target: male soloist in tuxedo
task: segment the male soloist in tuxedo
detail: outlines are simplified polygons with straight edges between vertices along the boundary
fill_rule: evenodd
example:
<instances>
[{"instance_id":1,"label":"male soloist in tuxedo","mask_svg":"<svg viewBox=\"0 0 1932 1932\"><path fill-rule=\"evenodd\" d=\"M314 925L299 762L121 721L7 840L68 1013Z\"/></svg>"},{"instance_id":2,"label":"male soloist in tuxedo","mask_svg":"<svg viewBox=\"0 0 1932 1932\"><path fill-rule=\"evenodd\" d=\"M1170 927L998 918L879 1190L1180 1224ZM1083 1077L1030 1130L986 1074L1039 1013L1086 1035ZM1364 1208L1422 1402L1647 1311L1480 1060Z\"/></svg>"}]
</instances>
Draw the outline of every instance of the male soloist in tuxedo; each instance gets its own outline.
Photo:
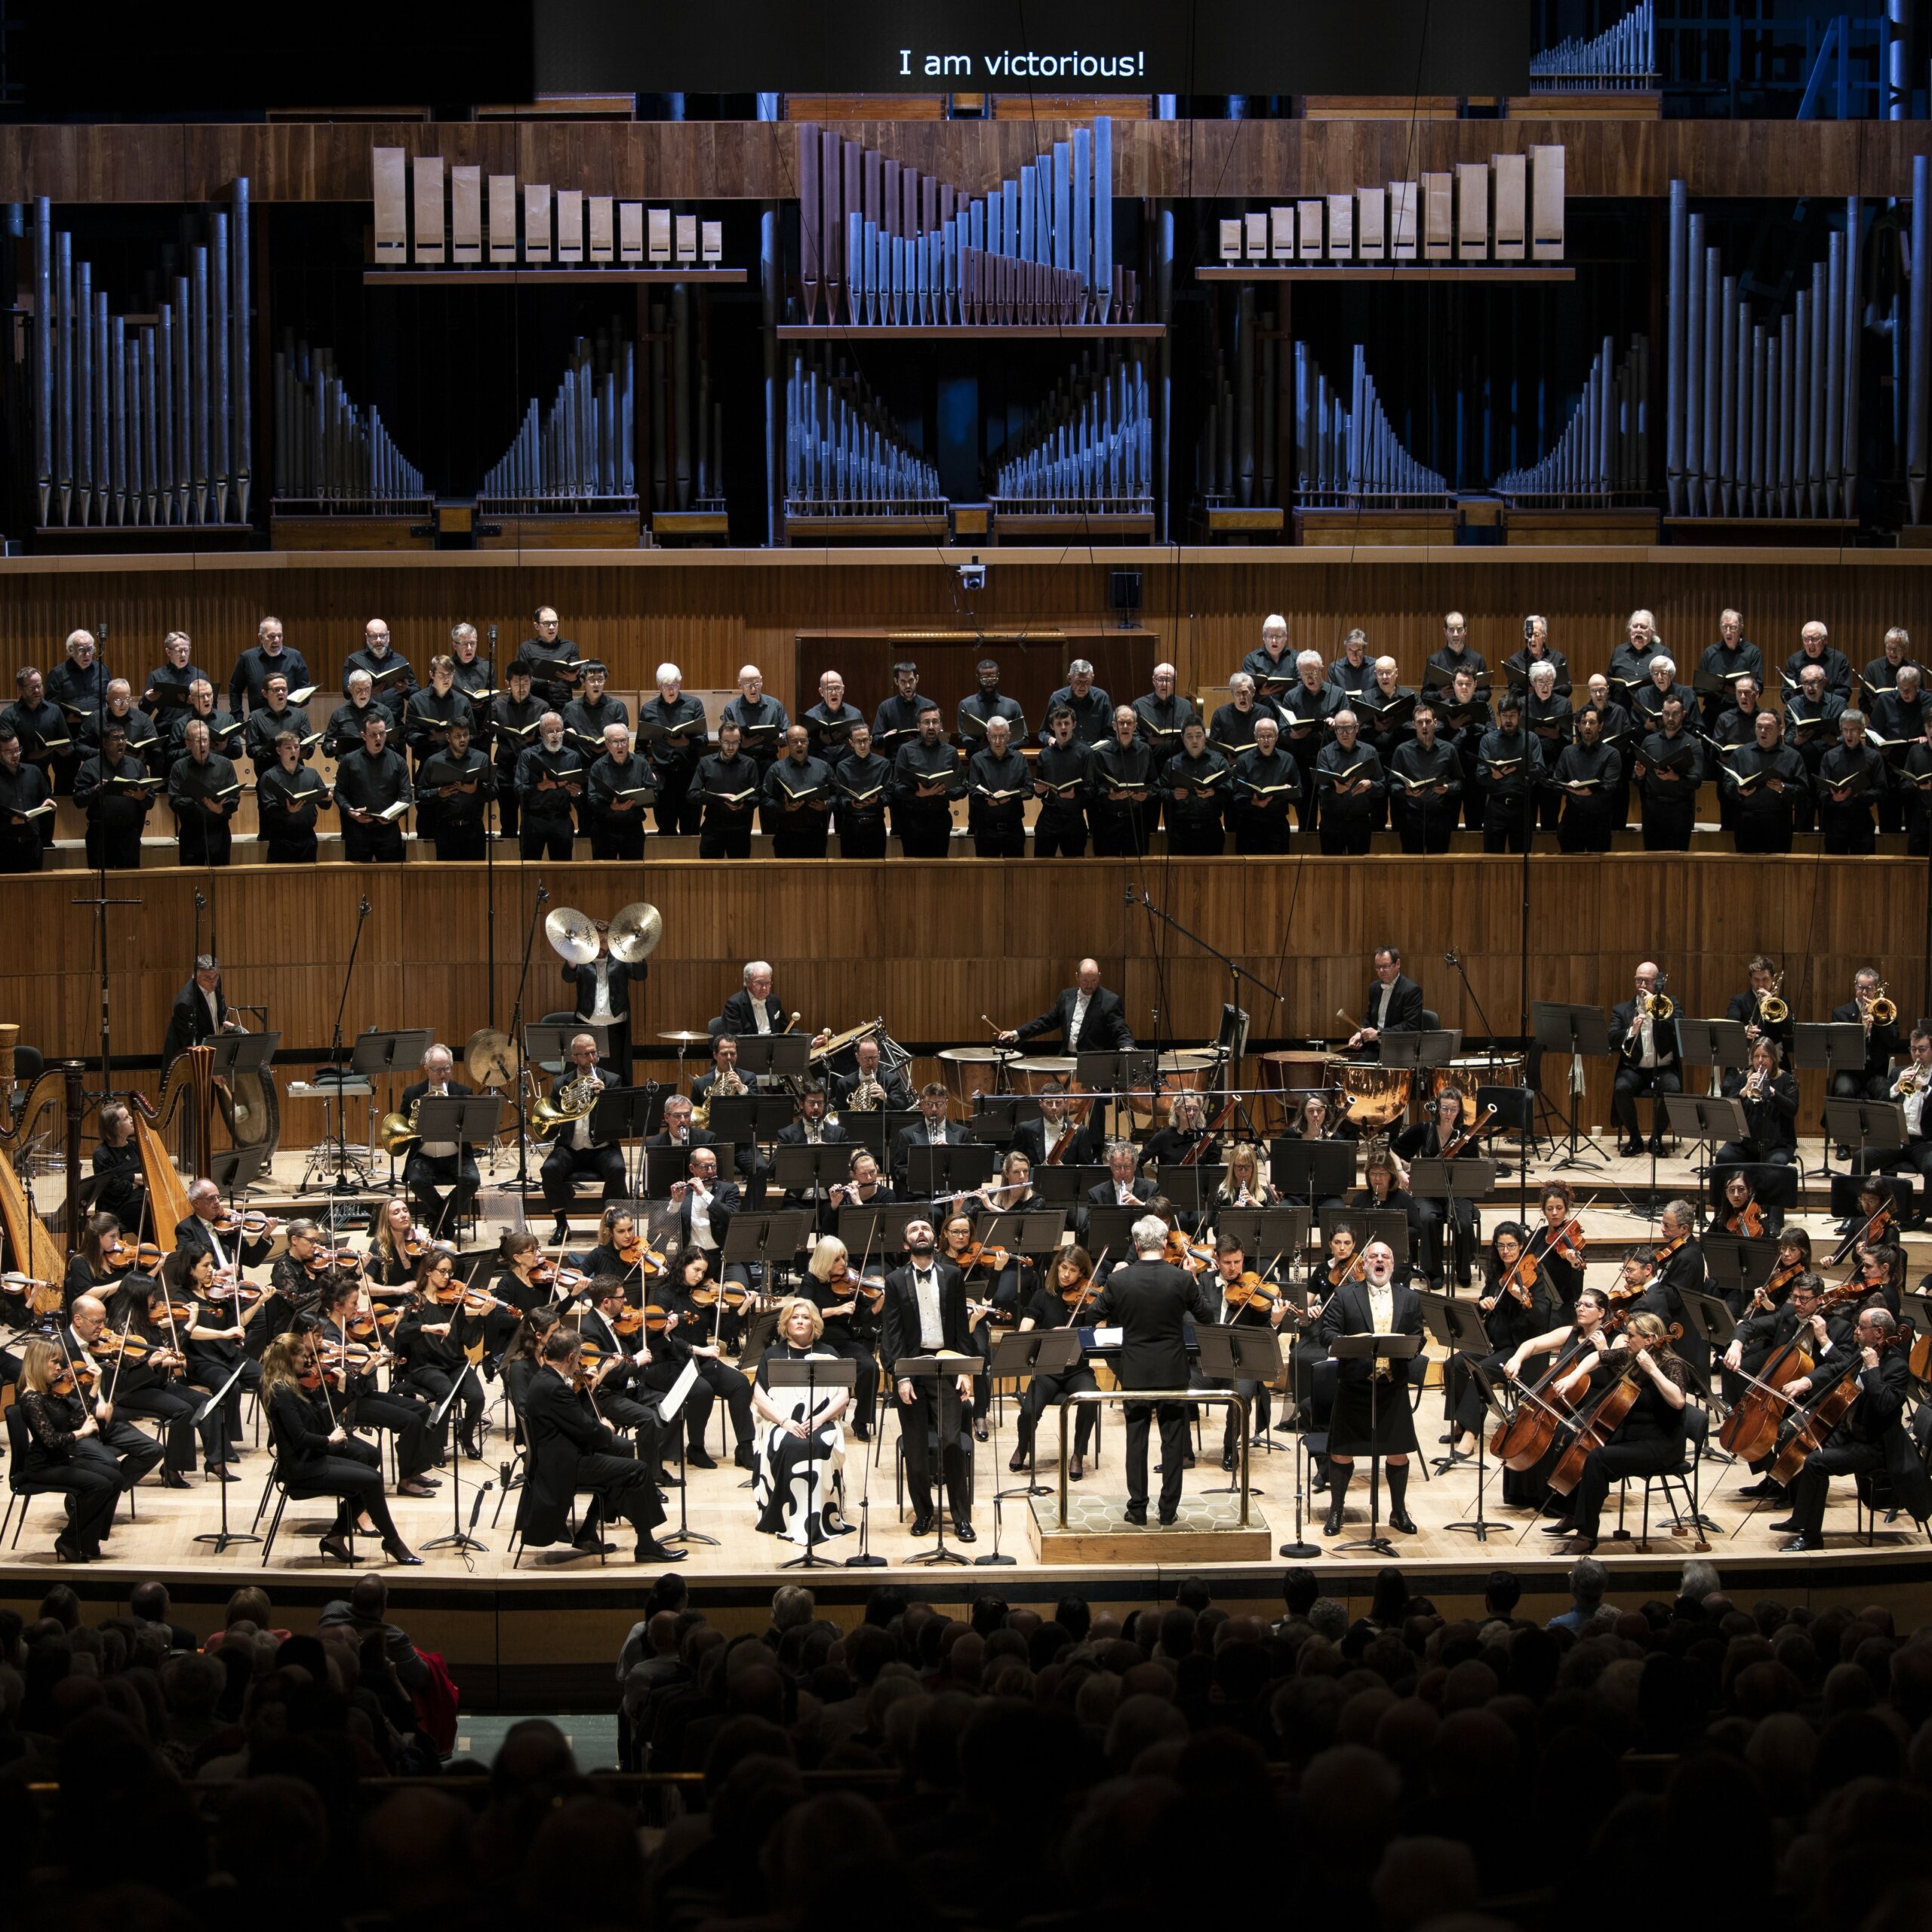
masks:
<instances>
[{"instance_id":1,"label":"male soloist in tuxedo","mask_svg":"<svg viewBox=\"0 0 1932 1932\"><path fill-rule=\"evenodd\" d=\"M405 1186L423 1214L432 1235L445 1238L469 1211L480 1191L480 1174L471 1146L419 1138L408 1155L405 1171ZM407 1118L414 1103L426 1098L468 1098L473 1094L469 1085L451 1080L453 1057L449 1048L439 1044L431 1046L422 1062L425 1078L404 1088L401 1109Z\"/></svg>"},{"instance_id":2,"label":"male soloist in tuxedo","mask_svg":"<svg viewBox=\"0 0 1932 1932\"><path fill-rule=\"evenodd\" d=\"M957 1268L937 1258L935 1230L931 1221L916 1220L906 1228L907 1265L887 1274L882 1316L881 1359L889 1373L903 1360L948 1351L964 1358L956 1383L961 1409L959 1425L939 1444L946 1500L959 1541L976 1540L971 1521L972 1494L970 1424L973 1376L979 1359L972 1346L962 1274ZM908 1487L915 1512L910 1531L915 1538L930 1534L935 1525L928 1432L934 1424L937 1397L932 1378L897 1380L895 1389Z\"/></svg>"},{"instance_id":3,"label":"male soloist in tuxedo","mask_svg":"<svg viewBox=\"0 0 1932 1932\"><path fill-rule=\"evenodd\" d=\"M1212 1319L1200 1309L1196 1284L1186 1273L1161 1260L1168 1229L1158 1217L1149 1215L1135 1223L1131 1232L1136 1259L1127 1266L1115 1271L1092 1306L1095 1327L1118 1325L1124 1332L1115 1373L1123 1389L1182 1390L1188 1386L1189 1364L1185 1343L1185 1323L1189 1318ZM1129 1522L1143 1525L1147 1521L1149 1427L1158 1414L1161 1437L1162 1480L1158 1512L1161 1524L1171 1524L1177 1518L1189 1447L1189 1405L1183 1401L1129 1401L1124 1404Z\"/></svg>"}]
</instances>

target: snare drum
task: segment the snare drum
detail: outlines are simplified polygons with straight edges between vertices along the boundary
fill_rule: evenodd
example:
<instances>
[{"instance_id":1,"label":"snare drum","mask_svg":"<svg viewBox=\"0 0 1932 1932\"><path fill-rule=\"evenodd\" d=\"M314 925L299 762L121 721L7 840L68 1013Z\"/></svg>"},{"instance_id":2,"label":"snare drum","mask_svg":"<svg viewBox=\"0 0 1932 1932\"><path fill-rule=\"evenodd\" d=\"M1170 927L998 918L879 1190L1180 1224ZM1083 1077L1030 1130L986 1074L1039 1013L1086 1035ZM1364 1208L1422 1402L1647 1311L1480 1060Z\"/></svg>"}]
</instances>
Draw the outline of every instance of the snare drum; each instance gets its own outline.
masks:
<instances>
[{"instance_id":1,"label":"snare drum","mask_svg":"<svg viewBox=\"0 0 1932 1932\"><path fill-rule=\"evenodd\" d=\"M1014 1049L994 1045L972 1045L941 1050L937 1057L945 1064L945 1077L952 1100L970 1116L976 1094L1001 1091L1001 1069L1018 1058Z\"/></svg>"},{"instance_id":2,"label":"snare drum","mask_svg":"<svg viewBox=\"0 0 1932 1932\"><path fill-rule=\"evenodd\" d=\"M1384 1131L1405 1115L1411 1093L1412 1078L1410 1069L1386 1067L1371 1063L1347 1062L1335 1069L1346 1119L1368 1133Z\"/></svg>"},{"instance_id":3,"label":"snare drum","mask_svg":"<svg viewBox=\"0 0 1932 1932\"><path fill-rule=\"evenodd\" d=\"M1519 1054L1490 1057L1462 1057L1430 1069L1432 1100L1452 1087L1463 1095L1462 1124L1466 1128L1477 1118L1476 1094L1480 1085L1517 1086L1520 1082L1525 1057Z\"/></svg>"}]
</instances>

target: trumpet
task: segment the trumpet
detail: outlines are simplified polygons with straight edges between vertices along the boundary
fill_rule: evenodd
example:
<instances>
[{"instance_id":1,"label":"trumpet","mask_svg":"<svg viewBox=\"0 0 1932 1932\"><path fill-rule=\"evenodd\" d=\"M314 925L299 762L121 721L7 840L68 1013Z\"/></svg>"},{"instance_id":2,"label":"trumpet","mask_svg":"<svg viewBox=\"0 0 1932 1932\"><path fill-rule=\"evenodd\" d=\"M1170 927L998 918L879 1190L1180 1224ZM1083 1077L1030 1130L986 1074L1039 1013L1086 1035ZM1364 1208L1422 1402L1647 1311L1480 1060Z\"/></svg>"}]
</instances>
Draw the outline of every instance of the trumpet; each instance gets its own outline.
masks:
<instances>
[{"instance_id":1,"label":"trumpet","mask_svg":"<svg viewBox=\"0 0 1932 1932\"><path fill-rule=\"evenodd\" d=\"M701 1129L709 1129L710 1106L714 1099L721 1097L729 1097L743 1095L750 1090L734 1066L719 1074L707 1091L705 1101L693 1111L693 1124Z\"/></svg>"},{"instance_id":2,"label":"trumpet","mask_svg":"<svg viewBox=\"0 0 1932 1932\"><path fill-rule=\"evenodd\" d=\"M1780 996L1784 977L1781 971L1774 975L1773 986L1757 995L1759 1022L1767 1026L1781 1026L1789 1017L1789 1007Z\"/></svg>"},{"instance_id":3,"label":"trumpet","mask_svg":"<svg viewBox=\"0 0 1932 1932\"><path fill-rule=\"evenodd\" d=\"M1891 1091L1895 1097L1903 1098L1917 1093L1927 1086L1928 1076L1915 1062L1909 1064L1901 1069L1894 1082Z\"/></svg>"}]
</instances>

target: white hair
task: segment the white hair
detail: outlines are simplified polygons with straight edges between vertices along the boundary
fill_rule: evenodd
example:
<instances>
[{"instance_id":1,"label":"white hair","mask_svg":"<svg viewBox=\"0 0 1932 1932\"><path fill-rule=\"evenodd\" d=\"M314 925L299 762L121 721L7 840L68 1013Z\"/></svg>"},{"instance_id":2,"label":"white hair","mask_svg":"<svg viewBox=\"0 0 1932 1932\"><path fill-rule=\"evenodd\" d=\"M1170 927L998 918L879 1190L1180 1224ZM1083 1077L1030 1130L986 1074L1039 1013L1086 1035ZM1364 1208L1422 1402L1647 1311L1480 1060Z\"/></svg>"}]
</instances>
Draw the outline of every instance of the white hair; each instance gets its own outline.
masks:
<instances>
[{"instance_id":1,"label":"white hair","mask_svg":"<svg viewBox=\"0 0 1932 1932\"><path fill-rule=\"evenodd\" d=\"M1137 1254L1160 1252L1164 1250L1168 1230L1166 1224L1158 1216L1149 1214L1138 1218L1131 1224L1130 1238Z\"/></svg>"},{"instance_id":2,"label":"white hair","mask_svg":"<svg viewBox=\"0 0 1932 1932\"><path fill-rule=\"evenodd\" d=\"M744 968L743 977L745 986L749 986L753 977L761 974L771 977L774 971L770 963L758 959L747 963Z\"/></svg>"},{"instance_id":3,"label":"white hair","mask_svg":"<svg viewBox=\"0 0 1932 1932\"><path fill-rule=\"evenodd\" d=\"M358 684L373 688L373 679L367 672L359 668L351 672L347 681L347 687L352 692Z\"/></svg>"},{"instance_id":4,"label":"white hair","mask_svg":"<svg viewBox=\"0 0 1932 1932\"><path fill-rule=\"evenodd\" d=\"M1305 650L1297 654L1296 660L1297 669L1312 665L1318 669L1323 668L1324 662L1319 653L1312 650Z\"/></svg>"},{"instance_id":5,"label":"white hair","mask_svg":"<svg viewBox=\"0 0 1932 1932\"><path fill-rule=\"evenodd\" d=\"M434 1042L425 1051L421 1064L426 1068L432 1060L439 1056L454 1065L454 1055L451 1048L447 1045L439 1042Z\"/></svg>"},{"instance_id":6,"label":"white hair","mask_svg":"<svg viewBox=\"0 0 1932 1932\"><path fill-rule=\"evenodd\" d=\"M1091 662L1083 658L1077 658L1071 662L1069 667L1069 677L1082 675L1091 676L1094 675L1094 666Z\"/></svg>"},{"instance_id":7,"label":"white hair","mask_svg":"<svg viewBox=\"0 0 1932 1932\"><path fill-rule=\"evenodd\" d=\"M1251 690L1254 688L1255 681L1251 674L1238 670L1229 676L1229 688L1231 692L1244 688Z\"/></svg>"},{"instance_id":8,"label":"white hair","mask_svg":"<svg viewBox=\"0 0 1932 1932\"><path fill-rule=\"evenodd\" d=\"M681 672L678 666L668 661L661 663L657 667L654 681L660 685L667 682L682 683Z\"/></svg>"},{"instance_id":9,"label":"white hair","mask_svg":"<svg viewBox=\"0 0 1932 1932\"><path fill-rule=\"evenodd\" d=\"M1271 613L1264 618L1262 627L1264 634L1272 627L1278 626L1284 631L1287 629L1287 620L1282 614Z\"/></svg>"},{"instance_id":10,"label":"white hair","mask_svg":"<svg viewBox=\"0 0 1932 1932\"><path fill-rule=\"evenodd\" d=\"M1532 685L1544 685L1553 688L1555 678L1555 667L1546 661L1534 664L1530 669L1530 681Z\"/></svg>"},{"instance_id":11,"label":"white hair","mask_svg":"<svg viewBox=\"0 0 1932 1932\"><path fill-rule=\"evenodd\" d=\"M1660 666L1674 677L1676 669L1673 661L1666 655L1659 654L1649 660L1646 669L1653 674Z\"/></svg>"}]
</instances>

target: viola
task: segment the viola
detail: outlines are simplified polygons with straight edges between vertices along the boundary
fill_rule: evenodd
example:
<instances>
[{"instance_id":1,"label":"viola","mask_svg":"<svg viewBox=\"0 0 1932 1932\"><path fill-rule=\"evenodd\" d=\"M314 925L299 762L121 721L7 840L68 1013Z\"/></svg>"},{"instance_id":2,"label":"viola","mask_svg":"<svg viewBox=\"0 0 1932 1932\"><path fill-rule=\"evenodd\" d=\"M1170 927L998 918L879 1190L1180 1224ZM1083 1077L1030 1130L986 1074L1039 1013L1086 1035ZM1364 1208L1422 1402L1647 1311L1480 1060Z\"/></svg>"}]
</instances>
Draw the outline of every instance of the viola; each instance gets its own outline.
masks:
<instances>
[{"instance_id":1,"label":"viola","mask_svg":"<svg viewBox=\"0 0 1932 1932\"><path fill-rule=\"evenodd\" d=\"M318 1362L312 1358L299 1370L297 1379L298 1386L306 1392L312 1395L322 1387L324 1378L322 1368Z\"/></svg>"},{"instance_id":2,"label":"viola","mask_svg":"<svg viewBox=\"0 0 1932 1932\"><path fill-rule=\"evenodd\" d=\"M965 1273L982 1266L997 1272L1006 1269L1013 1258L1004 1247L988 1247L983 1241L977 1240L969 1242L964 1249L949 1259Z\"/></svg>"},{"instance_id":3,"label":"viola","mask_svg":"<svg viewBox=\"0 0 1932 1932\"><path fill-rule=\"evenodd\" d=\"M240 1280L229 1281L217 1278L205 1292L205 1299L214 1303L229 1303L238 1307L253 1307L268 1291L266 1288Z\"/></svg>"},{"instance_id":4,"label":"viola","mask_svg":"<svg viewBox=\"0 0 1932 1932\"><path fill-rule=\"evenodd\" d=\"M1214 1263L1214 1254L1209 1247L1190 1244L1180 1229L1169 1230L1162 1257L1165 1264L1198 1273Z\"/></svg>"},{"instance_id":5,"label":"viola","mask_svg":"<svg viewBox=\"0 0 1932 1932\"><path fill-rule=\"evenodd\" d=\"M1059 1292L1062 1300L1069 1308L1077 1306L1090 1295L1093 1288L1093 1279L1091 1275L1082 1278L1072 1286L1061 1288Z\"/></svg>"},{"instance_id":6,"label":"viola","mask_svg":"<svg viewBox=\"0 0 1932 1932\"><path fill-rule=\"evenodd\" d=\"M708 1279L689 1291L688 1298L696 1306L711 1308L721 1302L724 1307L738 1312L757 1300L756 1292L740 1283L723 1282Z\"/></svg>"},{"instance_id":7,"label":"viola","mask_svg":"<svg viewBox=\"0 0 1932 1932\"><path fill-rule=\"evenodd\" d=\"M1772 1312L1778 1304L1775 1299L1787 1292L1790 1286L1807 1271L1802 1262L1774 1269L1766 1281L1753 1292L1752 1307L1767 1312Z\"/></svg>"},{"instance_id":8,"label":"viola","mask_svg":"<svg viewBox=\"0 0 1932 1932\"><path fill-rule=\"evenodd\" d=\"M157 1306L151 1318L155 1323L163 1325L181 1326L192 1321L195 1318L194 1310L187 1303L177 1301L170 1301Z\"/></svg>"},{"instance_id":9,"label":"viola","mask_svg":"<svg viewBox=\"0 0 1932 1932\"><path fill-rule=\"evenodd\" d=\"M1365 1250L1358 1252L1346 1264L1339 1260L1331 1260L1327 1265L1328 1284L1331 1292L1351 1280L1365 1281Z\"/></svg>"},{"instance_id":10,"label":"viola","mask_svg":"<svg viewBox=\"0 0 1932 1932\"><path fill-rule=\"evenodd\" d=\"M250 1240L258 1239L268 1234L272 1224L271 1217L260 1210L248 1210L238 1214L226 1211L211 1224L212 1232L223 1236L240 1235Z\"/></svg>"},{"instance_id":11,"label":"viola","mask_svg":"<svg viewBox=\"0 0 1932 1932\"><path fill-rule=\"evenodd\" d=\"M1242 1309L1254 1307L1267 1307L1278 1300L1281 1291L1278 1286L1252 1269L1245 1271L1233 1281L1223 1281L1222 1286L1223 1300L1229 1307Z\"/></svg>"},{"instance_id":12,"label":"viola","mask_svg":"<svg viewBox=\"0 0 1932 1932\"><path fill-rule=\"evenodd\" d=\"M1543 1231L1547 1243L1544 1253L1554 1255L1572 1268L1580 1269L1586 1266L1586 1241L1577 1218L1572 1217L1552 1230L1546 1228Z\"/></svg>"},{"instance_id":13,"label":"viola","mask_svg":"<svg viewBox=\"0 0 1932 1932\"><path fill-rule=\"evenodd\" d=\"M882 1279L870 1277L854 1278L848 1263L841 1258L826 1278L827 1287L849 1287L854 1298L862 1294L872 1309L875 1312L882 1308L886 1287Z\"/></svg>"},{"instance_id":14,"label":"viola","mask_svg":"<svg viewBox=\"0 0 1932 1932\"><path fill-rule=\"evenodd\" d=\"M1752 1239L1760 1237L1764 1231L1764 1223L1763 1211L1755 1200L1747 1203L1741 1211L1727 1214L1724 1224L1727 1232Z\"/></svg>"},{"instance_id":15,"label":"viola","mask_svg":"<svg viewBox=\"0 0 1932 1932\"><path fill-rule=\"evenodd\" d=\"M1497 1284L1496 1293L1499 1299L1506 1294L1515 1300L1526 1309L1534 1308L1534 1287L1537 1279L1536 1262L1525 1249L1503 1274Z\"/></svg>"}]
</instances>

